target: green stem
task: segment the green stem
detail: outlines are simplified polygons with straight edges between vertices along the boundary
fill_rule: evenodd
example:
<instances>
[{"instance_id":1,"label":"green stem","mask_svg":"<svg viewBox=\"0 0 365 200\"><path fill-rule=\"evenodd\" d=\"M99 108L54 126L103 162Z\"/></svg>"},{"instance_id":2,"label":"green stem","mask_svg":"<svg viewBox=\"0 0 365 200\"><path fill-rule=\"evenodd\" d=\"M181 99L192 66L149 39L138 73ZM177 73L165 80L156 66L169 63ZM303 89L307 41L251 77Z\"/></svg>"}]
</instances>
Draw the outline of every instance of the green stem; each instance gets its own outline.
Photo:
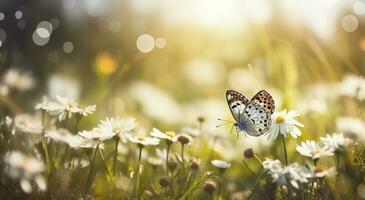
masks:
<instances>
[{"instance_id":1,"label":"green stem","mask_svg":"<svg viewBox=\"0 0 365 200\"><path fill-rule=\"evenodd\" d=\"M284 147L285 161L286 167L288 165L288 161L287 150L285 140L285 138L283 134L281 134L282 138L283 146Z\"/></svg>"},{"instance_id":2,"label":"green stem","mask_svg":"<svg viewBox=\"0 0 365 200\"><path fill-rule=\"evenodd\" d=\"M245 160L243 158L242 162L243 160L243 163L248 170L252 176L253 177L255 177L255 173L251 170Z\"/></svg>"},{"instance_id":3,"label":"green stem","mask_svg":"<svg viewBox=\"0 0 365 200\"><path fill-rule=\"evenodd\" d=\"M169 176L169 165L168 167L169 159L169 155L171 143L170 145L168 142L167 147L166 162L166 170L168 178Z\"/></svg>"},{"instance_id":4,"label":"green stem","mask_svg":"<svg viewBox=\"0 0 365 200\"><path fill-rule=\"evenodd\" d=\"M118 154L118 146L120 138L118 137L117 136L115 140L114 153L113 168L113 176L115 176L116 172L116 166Z\"/></svg>"},{"instance_id":5,"label":"green stem","mask_svg":"<svg viewBox=\"0 0 365 200\"><path fill-rule=\"evenodd\" d=\"M139 146L139 154L138 161L135 172L137 173L136 176L136 183L135 190L136 194L135 195L137 200L141 199L140 198L139 195L140 195L139 191L140 181L140 166L141 158L142 154L143 146Z\"/></svg>"},{"instance_id":6,"label":"green stem","mask_svg":"<svg viewBox=\"0 0 365 200\"><path fill-rule=\"evenodd\" d=\"M96 155L99 148L100 142L100 140L97 145L95 150L94 151L92 160L90 164L90 167L87 179L85 186L84 196L86 196L87 193L89 188L88 185L89 187L89 183L91 179L92 173L94 167Z\"/></svg>"},{"instance_id":7,"label":"green stem","mask_svg":"<svg viewBox=\"0 0 365 200\"><path fill-rule=\"evenodd\" d=\"M263 176L266 172L267 171L263 171L259 176L256 181L253 189L251 193L248 198L249 199L251 199L251 196L255 195L255 192L258 186L259 182Z\"/></svg>"},{"instance_id":8,"label":"green stem","mask_svg":"<svg viewBox=\"0 0 365 200\"><path fill-rule=\"evenodd\" d=\"M99 152L100 155L103 162L103 164L107 173L108 176L110 180L113 180L111 175L107 166L106 161L100 148L98 148Z\"/></svg>"},{"instance_id":9,"label":"green stem","mask_svg":"<svg viewBox=\"0 0 365 200\"><path fill-rule=\"evenodd\" d=\"M182 170L185 177L185 166L184 151L184 144L182 144L181 147L181 152L182 166Z\"/></svg>"},{"instance_id":10,"label":"green stem","mask_svg":"<svg viewBox=\"0 0 365 200\"><path fill-rule=\"evenodd\" d=\"M51 164L48 150L47 143L45 135L45 130L44 126L45 118L45 111L42 110L42 144L43 150L44 148L46 162L47 166L47 170L48 174L50 173L52 165L51 167Z\"/></svg>"}]
</instances>

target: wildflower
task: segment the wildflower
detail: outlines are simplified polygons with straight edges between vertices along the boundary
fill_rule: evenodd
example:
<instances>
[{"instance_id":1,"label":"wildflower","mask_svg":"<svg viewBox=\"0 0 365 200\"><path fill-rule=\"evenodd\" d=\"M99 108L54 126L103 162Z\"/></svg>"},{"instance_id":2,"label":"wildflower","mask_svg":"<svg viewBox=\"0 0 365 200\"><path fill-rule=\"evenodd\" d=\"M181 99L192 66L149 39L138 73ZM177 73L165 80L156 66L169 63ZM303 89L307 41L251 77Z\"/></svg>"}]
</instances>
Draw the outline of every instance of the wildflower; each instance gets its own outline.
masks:
<instances>
[{"instance_id":1,"label":"wildflower","mask_svg":"<svg viewBox=\"0 0 365 200\"><path fill-rule=\"evenodd\" d=\"M254 158L254 152L252 148L249 148L245 150L243 154L245 158Z\"/></svg>"},{"instance_id":2,"label":"wildflower","mask_svg":"<svg viewBox=\"0 0 365 200\"><path fill-rule=\"evenodd\" d=\"M168 131L164 133L157 129L158 128L153 128L152 133L151 131L151 136L161 139L163 139L167 141L165 142L172 143L173 143L177 141L176 134L174 132L170 131Z\"/></svg>"},{"instance_id":3,"label":"wildflower","mask_svg":"<svg viewBox=\"0 0 365 200\"><path fill-rule=\"evenodd\" d=\"M268 138L271 139L275 139L278 135L279 133L285 136L285 138L289 132L293 138L296 138L301 135L301 130L297 127L304 127L304 125L299 122L294 118L300 115L295 111L290 111L288 112L285 110L280 112L275 112L272 116L272 124L270 129L268 133Z\"/></svg>"},{"instance_id":4,"label":"wildflower","mask_svg":"<svg viewBox=\"0 0 365 200\"><path fill-rule=\"evenodd\" d=\"M138 136L126 134L127 135L125 135L127 139L131 142L141 146L146 146L150 145L154 146L159 144L160 140L156 138L143 136Z\"/></svg>"},{"instance_id":5,"label":"wildflower","mask_svg":"<svg viewBox=\"0 0 365 200\"><path fill-rule=\"evenodd\" d=\"M66 97L62 97L58 96L57 97L58 102L51 102L47 104L46 109L47 107L47 112L52 115L58 116L58 120L61 121L72 117L73 113L77 113L79 112L78 103L73 100Z\"/></svg>"},{"instance_id":6,"label":"wildflower","mask_svg":"<svg viewBox=\"0 0 365 200\"><path fill-rule=\"evenodd\" d=\"M116 118L106 118L106 120L101 121L101 122L98 127L102 133L109 136L109 138L111 138L117 135L121 140L121 141L125 143L127 141L126 138L126 134L136 127L136 124L135 119L130 117L122 119L118 117Z\"/></svg>"},{"instance_id":7,"label":"wildflower","mask_svg":"<svg viewBox=\"0 0 365 200\"><path fill-rule=\"evenodd\" d=\"M36 117L24 114L20 114L22 115L17 115L14 120L14 124L16 129L20 131L25 133L29 133L40 134L43 130L41 119L40 119Z\"/></svg>"},{"instance_id":8,"label":"wildflower","mask_svg":"<svg viewBox=\"0 0 365 200\"><path fill-rule=\"evenodd\" d=\"M355 135L359 138L365 140L365 136L364 132L365 128L365 122L360 119L351 117L341 117L336 120L336 124L339 131L346 133L351 133Z\"/></svg>"},{"instance_id":9,"label":"wildflower","mask_svg":"<svg viewBox=\"0 0 365 200\"><path fill-rule=\"evenodd\" d=\"M324 145L330 148L332 148L336 151L340 150L340 149L348 146L352 144L353 142L354 141L350 139L343 136L343 134L338 134L328 135L327 133L326 137L321 137L320 139Z\"/></svg>"},{"instance_id":10,"label":"wildflower","mask_svg":"<svg viewBox=\"0 0 365 200\"><path fill-rule=\"evenodd\" d=\"M23 72L13 69L9 69L5 74L3 78L4 84L11 88L14 88L20 90L29 90L34 88L35 86L35 81L33 77L28 73L27 72Z\"/></svg>"},{"instance_id":11,"label":"wildflower","mask_svg":"<svg viewBox=\"0 0 365 200\"><path fill-rule=\"evenodd\" d=\"M178 141L182 144L184 144L182 145L188 144L192 141L192 137L186 134L179 134L177 137L177 141Z\"/></svg>"},{"instance_id":12,"label":"wildflower","mask_svg":"<svg viewBox=\"0 0 365 200\"><path fill-rule=\"evenodd\" d=\"M212 160L211 163L212 165L220 169L224 169L223 170L227 169L231 167L231 163L221 160Z\"/></svg>"},{"instance_id":13,"label":"wildflower","mask_svg":"<svg viewBox=\"0 0 365 200\"><path fill-rule=\"evenodd\" d=\"M84 116L85 117L95 112L96 110L96 105L91 105L87 106L79 106L78 109L78 113L80 116Z\"/></svg>"},{"instance_id":14,"label":"wildflower","mask_svg":"<svg viewBox=\"0 0 365 200\"><path fill-rule=\"evenodd\" d=\"M332 156L333 155L334 149L330 147L326 146L321 147L314 141L310 140L308 141L303 142L299 145L297 145L296 150L302 155L308 157L315 161L322 157L328 156Z\"/></svg>"},{"instance_id":15,"label":"wildflower","mask_svg":"<svg viewBox=\"0 0 365 200\"><path fill-rule=\"evenodd\" d=\"M215 192L217 188L217 184L215 182L211 181L207 181L203 186L204 191L205 191L211 196L212 196L214 192Z\"/></svg>"},{"instance_id":16,"label":"wildflower","mask_svg":"<svg viewBox=\"0 0 365 200\"><path fill-rule=\"evenodd\" d=\"M339 90L341 95L350 97L355 98L359 100L365 100L365 79L362 77L354 75L347 75L344 80L340 83Z\"/></svg>"},{"instance_id":17,"label":"wildflower","mask_svg":"<svg viewBox=\"0 0 365 200\"><path fill-rule=\"evenodd\" d=\"M11 177L20 179L20 185L23 191L27 193L32 192L32 185L31 183L33 180L41 191L46 191L46 185L45 180L42 176L41 173L44 171L45 167L43 163L34 158L26 156L19 152L15 151L6 155L5 162L9 165L6 169L7 174Z\"/></svg>"},{"instance_id":18,"label":"wildflower","mask_svg":"<svg viewBox=\"0 0 365 200\"><path fill-rule=\"evenodd\" d=\"M163 187L166 187L170 185L171 183L170 184L170 179L166 177L164 177L159 180L159 184Z\"/></svg>"},{"instance_id":19,"label":"wildflower","mask_svg":"<svg viewBox=\"0 0 365 200\"><path fill-rule=\"evenodd\" d=\"M315 178L330 177L334 176L337 172L336 173L336 168L334 167L326 168L328 169L321 167L323 166L310 166L309 168L311 173L311 177Z\"/></svg>"},{"instance_id":20,"label":"wildflower","mask_svg":"<svg viewBox=\"0 0 365 200\"><path fill-rule=\"evenodd\" d=\"M101 141L103 141L111 138L116 135L112 132L102 132L100 128L94 128L91 130L85 130L78 133L81 136L85 138L92 139L97 139Z\"/></svg>"},{"instance_id":21,"label":"wildflower","mask_svg":"<svg viewBox=\"0 0 365 200\"><path fill-rule=\"evenodd\" d=\"M45 95L42 99L42 102L37 104L36 103L35 109L37 110L41 110L43 112L47 111L47 107L49 103L49 101L47 97Z\"/></svg>"},{"instance_id":22,"label":"wildflower","mask_svg":"<svg viewBox=\"0 0 365 200\"><path fill-rule=\"evenodd\" d=\"M80 117L87 116L95 112L96 108L96 105L82 106L80 106L77 102L72 99L66 97L56 96L58 102L50 102L49 103L47 99L44 99L42 103L36 105L36 109L39 110L46 110L49 114L58 116L59 121L65 120L70 118L74 115L72 114L76 114Z\"/></svg>"},{"instance_id":23,"label":"wildflower","mask_svg":"<svg viewBox=\"0 0 365 200\"><path fill-rule=\"evenodd\" d=\"M272 176L273 182L275 182L283 185L286 184L286 180L285 175L284 168L280 161L276 159L277 160L265 159L267 160L263 161L263 167L266 171L267 169L268 174Z\"/></svg>"},{"instance_id":24,"label":"wildflower","mask_svg":"<svg viewBox=\"0 0 365 200\"><path fill-rule=\"evenodd\" d=\"M199 159L191 158L190 161L190 167L191 169L196 171L200 169L200 160Z\"/></svg>"},{"instance_id":25,"label":"wildflower","mask_svg":"<svg viewBox=\"0 0 365 200\"><path fill-rule=\"evenodd\" d=\"M293 187L298 188L299 188L298 182L305 183L309 181L307 180L310 176L310 174L307 168L296 163L291 164L285 167L282 164L279 160L275 160L267 159L262 163L264 168L271 177L273 182L277 183L281 185L288 185L288 181Z\"/></svg>"},{"instance_id":26,"label":"wildflower","mask_svg":"<svg viewBox=\"0 0 365 200\"><path fill-rule=\"evenodd\" d=\"M54 140L59 142L63 142L67 144L72 148L76 149L81 148L96 148L97 144L98 143L94 141L89 138L85 138L78 135L73 135L66 129L61 128L59 129L54 129L46 131L45 136L50 138Z\"/></svg>"}]
</instances>

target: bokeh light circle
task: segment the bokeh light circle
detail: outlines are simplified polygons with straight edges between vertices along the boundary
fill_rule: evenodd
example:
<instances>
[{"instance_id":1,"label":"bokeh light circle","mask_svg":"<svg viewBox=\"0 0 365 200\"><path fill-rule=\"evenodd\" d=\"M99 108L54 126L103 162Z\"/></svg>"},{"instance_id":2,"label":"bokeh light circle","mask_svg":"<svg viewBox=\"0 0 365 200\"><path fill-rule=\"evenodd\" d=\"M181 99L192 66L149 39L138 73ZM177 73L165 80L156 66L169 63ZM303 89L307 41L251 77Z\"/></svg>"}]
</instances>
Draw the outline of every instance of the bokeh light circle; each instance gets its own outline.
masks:
<instances>
[{"instance_id":1,"label":"bokeh light circle","mask_svg":"<svg viewBox=\"0 0 365 200\"><path fill-rule=\"evenodd\" d=\"M44 38L39 35L37 30L39 29L40 28L36 29L33 33L32 38L34 43L39 46L43 46L47 44L49 42L50 38L51 37Z\"/></svg>"},{"instance_id":2,"label":"bokeh light circle","mask_svg":"<svg viewBox=\"0 0 365 200\"><path fill-rule=\"evenodd\" d=\"M47 21L42 21L37 24L37 29L39 28L43 28L47 30L49 33L50 34L52 34L53 30L53 27L51 23Z\"/></svg>"},{"instance_id":3,"label":"bokeh light circle","mask_svg":"<svg viewBox=\"0 0 365 200\"><path fill-rule=\"evenodd\" d=\"M69 41L66 41L63 45L63 49L65 53L71 53L73 51L74 47L73 43Z\"/></svg>"},{"instance_id":4,"label":"bokeh light circle","mask_svg":"<svg viewBox=\"0 0 365 200\"><path fill-rule=\"evenodd\" d=\"M356 31L359 25L359 21L358 20L354 15L346 15L342 20L342 28L347 32L352 32Z\"/></svg>"},{"instance_id":5,"label":"bokeh light circle","mask_svg":"<svg viewBox=\"0 0 365 200\"><path fill-rule=\"evenodd\" d=\"M53 18L51 19L50 20L51 25L54 31L56 29L59 27L60 23L59 19L55 18Z\"/></svg>"},{"instance_id":6,"label":"bokeh light circle","mask_svg":"<svg viewBox=\"0 0 365 200\"><path fill-rule=\"evenodd\" d=\"M157 38L155 42L156 47L159 48L164 48L166 46L166 42L164 38Z\"/></svg>"},{"instance_id":7,"label":"bokeh light circle","mask_svg":"<svg viewBox=\"0 0 365 200\"><path fill-rule=\"evenodd\" d=\"M63 0L62 3L64 9L69 10L73 9L75 5L75 0Z\"/></svg>"},{"instance_id":8,"label":"bokeh light circle","mask_svg":"<svg viewBox=\"0 0 365 200\"><path fill-rule=\"evenodd\" d=\"M23 15L22 11L19 10L15 12L15 17L16 19L20 19L24 16Z\"/></svg>"},{"instance_id":9,"label":"bokeh light circle","mask_svg":"<svg viewBox=\"0 0 365 200\"><path fill-rule=\"evenodd\" d=\"M353 8L354 13L358 15L364 15L365 13L365 3L361 2L362 1L358 1L354 3Z\"/></svg>"},{"instance_id":10,"label":"bokeh light circle","mask_svg":"<svg viewBox=\"0 0 365 200\"><path fill-rule=\"evenodd\" d=\"M5 14L2 12L0 12L0 21L4 20L5 18Z\"/></svg>"},{"instance_id":11,"label":"bokeh light circle","mask_svg":"<svg viewBox=\"0 0 365 200\"><path fill-rule=\"evenodd\" d=\"M153 50L155 46L155 41L153 37L151 35L147 34L142 34L144 35L140 35L137 39L136 44L138 50L144 53L147 53Z\"/></svg>"},{"instance_id":12,"label":"bokeh light circle","mask_svg":"<svg viewBox=\"0 0 365 200\"><path fill-rule=\"evenodd\" d=\"M39 37L44 38L49 38L51 33L46 29L42 27L38 28L37 27L36 31Z\"/></svg>"}]
</instances>

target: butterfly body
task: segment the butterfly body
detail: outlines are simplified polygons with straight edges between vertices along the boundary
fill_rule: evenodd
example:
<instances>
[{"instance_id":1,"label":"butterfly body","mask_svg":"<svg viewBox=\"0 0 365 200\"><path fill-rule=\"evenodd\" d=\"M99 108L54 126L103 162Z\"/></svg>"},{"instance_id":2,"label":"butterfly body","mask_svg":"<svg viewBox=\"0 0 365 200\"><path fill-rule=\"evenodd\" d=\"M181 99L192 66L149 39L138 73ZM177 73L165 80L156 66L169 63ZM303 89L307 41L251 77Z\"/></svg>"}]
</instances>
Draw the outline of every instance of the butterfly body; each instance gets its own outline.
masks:
<instances>
[{"instance_id":1,"label":"butterfly body","mask_svg":"<svg viewBox=\"0 0 365 200\"><path fill-rule=\"evenodd\" d=\"M250 100L249 100L243 95L236 91L232 90L228 90L226 93L227 102L229 106L231 112L236 122L234 125L239 132L243 131L249 135L254 136L259 136L265 134L269 129L271 125L271 114L274 112L275 106L274 102L270 94L264 90L263 90L258 93Z\"/></svg>"}]
</instances>

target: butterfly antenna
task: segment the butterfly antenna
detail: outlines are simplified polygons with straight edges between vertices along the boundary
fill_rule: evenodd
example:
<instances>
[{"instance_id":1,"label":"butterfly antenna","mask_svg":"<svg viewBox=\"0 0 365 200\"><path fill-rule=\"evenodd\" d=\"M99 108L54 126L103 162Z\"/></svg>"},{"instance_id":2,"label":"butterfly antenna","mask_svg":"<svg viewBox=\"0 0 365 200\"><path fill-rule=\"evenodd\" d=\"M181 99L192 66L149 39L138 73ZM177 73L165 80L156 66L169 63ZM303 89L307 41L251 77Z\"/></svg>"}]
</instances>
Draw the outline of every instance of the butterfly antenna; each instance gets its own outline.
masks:
<instances>
[{"instance_id":1,"label":"butterfly antenna","mask_svg":"<svg viewBox=\"0 0 365 200\"><path fill-rule=\"evenodd\" d=\"M217 119L220 121L228 122L231 123L235 123L232 121L219 118Z\"/></svg>"},{"instance_id":2,"label":"butterfly antenna","mask_svg":"<svg viewBox=\"0 0 365 200\"><path fill-rule=\"evenodd\" d=\"M216 128L218 128L225 125L229 124L229 122L225 122L225 123L217 125Z\"/></svg>"}]
</instances>

